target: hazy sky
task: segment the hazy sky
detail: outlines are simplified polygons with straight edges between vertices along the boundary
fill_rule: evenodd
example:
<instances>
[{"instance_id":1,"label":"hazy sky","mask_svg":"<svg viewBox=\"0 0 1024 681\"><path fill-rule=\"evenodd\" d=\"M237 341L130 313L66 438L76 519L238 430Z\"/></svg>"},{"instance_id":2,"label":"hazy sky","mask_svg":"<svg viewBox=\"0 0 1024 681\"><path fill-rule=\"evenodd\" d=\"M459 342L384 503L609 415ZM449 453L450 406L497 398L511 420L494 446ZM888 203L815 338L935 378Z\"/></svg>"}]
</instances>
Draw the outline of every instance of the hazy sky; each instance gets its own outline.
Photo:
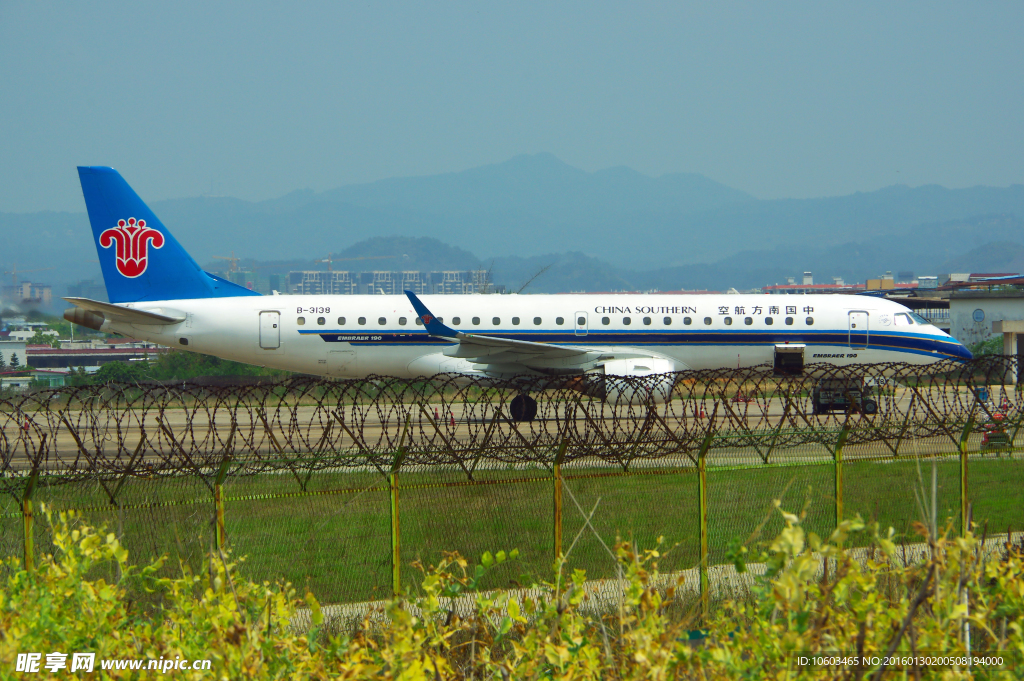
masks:
<instances>
[{"instance_id":1,"label":"hazy sky","mask_svg":"<svg viewBox=\"0 0 1024 681\"><path fill-rule=\"evenodd\" d=\"M75 165L113 165L148 200L213 193L257 200L308 187L317 190L394 176L450 172L545 150L586 171L624 164L645 173L696 172L763 198L837 195L895 184L1000 185L1024 182L1024 2L697 3L555 2L325 2L0 2L0 211L84 210Z\"/></svg>"}]
</instances>

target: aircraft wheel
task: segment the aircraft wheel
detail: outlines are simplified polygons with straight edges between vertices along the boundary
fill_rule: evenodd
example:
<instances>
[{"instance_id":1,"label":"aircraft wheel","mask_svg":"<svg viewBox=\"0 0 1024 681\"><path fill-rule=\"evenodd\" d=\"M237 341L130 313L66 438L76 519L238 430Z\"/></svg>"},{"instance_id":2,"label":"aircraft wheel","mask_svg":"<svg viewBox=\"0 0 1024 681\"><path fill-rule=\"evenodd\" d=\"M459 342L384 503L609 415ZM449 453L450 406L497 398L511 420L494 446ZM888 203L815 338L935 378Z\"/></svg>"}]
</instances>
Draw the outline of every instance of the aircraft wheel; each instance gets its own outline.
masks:
<instances>
[{"instance_id":1,"label":"aircraft wheel","mask_svg":"<svg viewBox=\"0 0 1024 681\"><path fill-rule=\"evenodd\" d=\"M527 416L526 420L531 421L535 419L538 411L538 404L536 400L528 396L526 397L527 409Z\"/></svg>"},{"instance_id":2,"label":"aircraft wheel","mask_svg":"<svg viewBox=\"0 0 1024 681\"><path fill-rule=\"evenodd\" d=\"M865 400L862 405L862 409L863 413L869 415L873 415L877 413L877 403L873 400Z\"/></svg>"},{"instance_id":3,"label":"aircraft wheel","mask_svg":"<svg viewBox=\"0 0 1024 681\"><path fill-rule=\"evenodd\" d=\"M527 395L518 395L510 402L510 413L512 420L517 422L526 421L531 421L536 417L537 411L537 401Z\"/></svg>"}]
</instances>

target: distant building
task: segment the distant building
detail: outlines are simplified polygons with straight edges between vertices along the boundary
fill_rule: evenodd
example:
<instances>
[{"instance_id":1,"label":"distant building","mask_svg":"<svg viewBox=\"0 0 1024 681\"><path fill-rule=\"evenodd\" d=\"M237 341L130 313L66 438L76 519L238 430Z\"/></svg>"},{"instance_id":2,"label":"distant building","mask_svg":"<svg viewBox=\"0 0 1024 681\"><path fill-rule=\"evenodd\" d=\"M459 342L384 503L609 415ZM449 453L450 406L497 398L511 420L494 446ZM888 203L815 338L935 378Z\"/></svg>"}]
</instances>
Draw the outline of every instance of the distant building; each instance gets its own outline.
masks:
<instances>
[{"instance_id":1,"label":"distant building","mask_svg":"<svg viewBox=\"0 0 1024 681\"><path fill-rule=\"evenodd\" d=\"M0 295L5 303L22 306L34 307L38 306L47 307L52 303L52 289L50 285L27 282L23 282L19 284L3 286Z\"/></svg>"},{"instance_id":2,"label":"distant building","mask_svg":"<svg viewBox=\"0 0 1024 681\"><path fill-rule=\"evenodd\" d=\"M72 367L84 367L86 371L94 371L103 364L119 361L144 361L155 359L158 355L170 352L169 348L145 341L137 341L129 339L106 339L102 340L72 342L62 341L60 349L47 346L29 346L21 353L27 356L28 362L33 368L68 369Z\"/></svg>"},{"instance_id":3,"label":"distant building","mask_svg":"<svg viewBox=\"0 0 1024 681\"><path fill-rule=\"evenodd\" d=\"M257 280L256 275L253 271L238 270L228 272L226 278L231 282L250 290L257 290Z\"/></svg>"},{"instance_id":4,"label":"distant building","mask_svg":"<svg viewBox=\"0 0 1024 681\"><path fill-rule=\"evenodd\" d=\"M290 271L287 278L288 293L306 295L400 294L407 290L417 294L473 294L492 290L489 271L484 270L431 272L411 271L379 271L354 273L345 271Z\"/></svg>"},{"instance_id":5,"label":"distant building","mask_svg":"<svg viewBox=\"0 0 1024 681\"><path fill-rule=\"evenodd\" d=\"M969 345L986 340L994 335L992 326L993 322L1024 320L1024 291L1016 290L1004 290L996 291L967 289L951 292L950 297L951 335L962 343Z\"/></svg>"},{"instance_id":6,"label":"distant building","mask_svg":"<svg viewBox=\"0 0 1024 681\"><path fill-rule=\"evenodd\" d=\"M865 287L861 284L845 285L840 278L839 283L827 284L800 284L792 283L762 287L762 292L766 294L807 294L830 293L855 293L863 291Z\"/></svg>"}]
</instances>

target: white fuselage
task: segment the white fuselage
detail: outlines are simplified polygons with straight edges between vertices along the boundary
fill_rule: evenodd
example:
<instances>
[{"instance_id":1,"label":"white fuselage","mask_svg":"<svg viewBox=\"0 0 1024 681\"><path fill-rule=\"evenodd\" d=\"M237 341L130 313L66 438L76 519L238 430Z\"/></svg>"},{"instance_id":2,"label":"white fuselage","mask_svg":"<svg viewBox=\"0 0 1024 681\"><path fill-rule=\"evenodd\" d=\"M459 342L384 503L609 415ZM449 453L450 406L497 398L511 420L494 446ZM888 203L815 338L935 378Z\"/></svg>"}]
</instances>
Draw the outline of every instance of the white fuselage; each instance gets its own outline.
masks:
<instances>
[{"instance_id":1,"label":"white fuselage","mask_svg":"<svg viewBox=\"0 0 1024 681\"><path fill-rule=\"evenodd\" d=\"M674 370L745 367L773 362L776 345L804 344L805 362L839 365L888 362L928 363L943 359L966 359L971 356L961 344L932 325L911 322L905 307L891 301L863 296L823 295L779 295L570 294L566 295L422 295L423 303L448 326L460 332L618 352L624 350L666 359ZM406 296L275 295L271 296L197 299L124 304L138 310L177 310L186 316L183 322L164 326L105 322L103 329L181 349L253 364L309 374L355 378L373 374L400 377L417 377L452 372L486 376L487 366L444 354L454 343L426 334Z\"/></svg>"}]
</instances>

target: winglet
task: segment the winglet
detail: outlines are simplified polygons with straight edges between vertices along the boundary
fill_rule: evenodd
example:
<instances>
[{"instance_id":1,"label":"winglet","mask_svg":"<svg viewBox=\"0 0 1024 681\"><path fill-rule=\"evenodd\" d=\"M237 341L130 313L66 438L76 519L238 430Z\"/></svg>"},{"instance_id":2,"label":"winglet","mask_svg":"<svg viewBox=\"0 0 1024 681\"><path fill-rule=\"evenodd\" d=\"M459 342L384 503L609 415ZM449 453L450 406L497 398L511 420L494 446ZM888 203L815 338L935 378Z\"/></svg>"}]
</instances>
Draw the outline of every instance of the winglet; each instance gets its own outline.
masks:
<instances>
[{"instance_id":1,"label":"winglet","mask_svg":"<svg viewBox=\"0 0 1024 681\"><path fill-rule=\"evenodd\" d=\"M423 321L427 331L430 335L454 339L458 336L458 332L442 323L433 315L413 292L407 290L404 292L409 299L417 314Z\"/></svg>"}]
</instances>

